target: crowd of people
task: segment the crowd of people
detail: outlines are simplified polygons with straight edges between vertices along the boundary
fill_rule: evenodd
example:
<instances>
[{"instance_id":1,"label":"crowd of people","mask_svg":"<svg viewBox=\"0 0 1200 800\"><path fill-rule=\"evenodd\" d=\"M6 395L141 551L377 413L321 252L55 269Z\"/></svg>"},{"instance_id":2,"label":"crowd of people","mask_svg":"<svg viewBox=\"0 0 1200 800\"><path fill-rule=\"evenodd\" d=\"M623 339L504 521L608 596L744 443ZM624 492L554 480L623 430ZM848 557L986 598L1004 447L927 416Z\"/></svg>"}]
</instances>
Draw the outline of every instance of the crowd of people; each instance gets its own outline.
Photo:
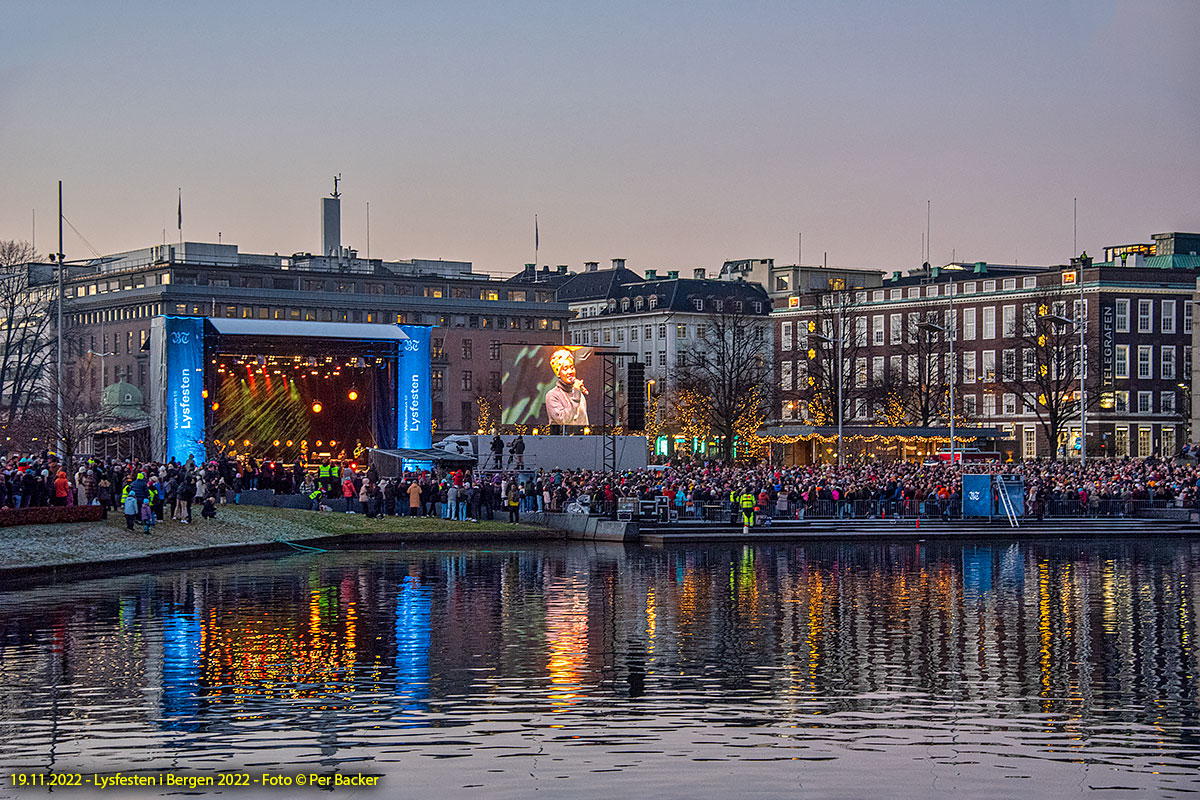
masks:
<instances>
[{"instance_id":1,"label":"crowd of people","mask_svg":"<svg viewBox=\"0 0 1200 800\"><path fill-rule=\"evenodd\" d=\"M383 477L373 463L362 470L349 461L286 465L249 458L159 463L89 459L75 470L65 469L52 455L9 455L0 472L0 507L95 505L125 514L127 528L149 532L157 523L193 524L193 507L200 506L200 519L215 517L219 506L238 502L244 492L269 489L277 495L301 495L300 504L314 509L378 517L396 515L435 517L460 521L504 519L516 523L524 511L564 511L612 514L624 499L640 510L647 502L665 518L742 519L747 525L769 523L774 519L934 516L953 519L962 513L962 474L988 472L1022 478L1026 514L1033 516L1125 515L1144 505L1200 507L1200 470L1192 459L1094 459L1081 466L1077 460L966 464L858 461L839 467L829 464L782 467L768 464L730 465L717 462L676 462L613 474L589 470L522 470L518 464L502 465L497 451L490 469L427 470Z\"/></svg>"}]
</instances>

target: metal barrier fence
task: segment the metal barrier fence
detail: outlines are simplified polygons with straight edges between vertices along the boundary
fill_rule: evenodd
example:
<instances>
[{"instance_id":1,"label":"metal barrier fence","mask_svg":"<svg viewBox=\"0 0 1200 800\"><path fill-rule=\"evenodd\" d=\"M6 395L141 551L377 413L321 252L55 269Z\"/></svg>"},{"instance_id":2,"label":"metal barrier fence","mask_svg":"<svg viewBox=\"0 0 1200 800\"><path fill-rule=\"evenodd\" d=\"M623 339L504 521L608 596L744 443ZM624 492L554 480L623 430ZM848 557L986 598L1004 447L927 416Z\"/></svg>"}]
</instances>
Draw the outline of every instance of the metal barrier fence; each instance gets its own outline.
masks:
<instances>
[{"instance_id":1,"label":"metal barrier fence","mask_svg":"<svg viewBox=\"0 0 1200 800\"><path fill-rule=\"evenodd\" d=\"M775 507L755 512L756 522L795 520L890 519L961 519L961 502L913 498L897 500L819 500L790 504L786 512ZM1165 509L1182 509L1175 501L1091 498L1085 506L1076 499L1053 499L1045 503L1041 513L1044 518L1134 518ZM702 521L740 524L740 508L728 502L697 503L687 502L683 506L644 499L638 505L637 519L665 523L680 521ZM617 504L593 499L590 509L591 515L611 517L615 516ZM1036 518L1038 514L1037 502L1026 496L1024 518ZM996 518L1003 517L1003 511L997 509Z\"/></svg>"}]
</instances>

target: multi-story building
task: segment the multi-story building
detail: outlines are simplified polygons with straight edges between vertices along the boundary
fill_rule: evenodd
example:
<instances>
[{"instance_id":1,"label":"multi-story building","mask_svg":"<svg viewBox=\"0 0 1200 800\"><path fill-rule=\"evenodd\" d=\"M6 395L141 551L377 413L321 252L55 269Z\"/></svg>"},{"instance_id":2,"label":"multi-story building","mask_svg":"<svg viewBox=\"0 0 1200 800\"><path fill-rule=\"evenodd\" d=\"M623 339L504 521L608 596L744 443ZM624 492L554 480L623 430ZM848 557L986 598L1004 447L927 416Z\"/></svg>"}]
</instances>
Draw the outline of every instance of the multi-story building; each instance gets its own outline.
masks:
<instances>
[{"instance_id":1,"label":"multi-story building","mask_svg":"<svg viewBox=\"0 0 1200 800\"><path fill-rule=\"evenodd\" d=\"M567 328L571 344L599 346L638 354L646 366L646 378L668 383L674 369L683 363L686 352L697 347L713 315L738 314L750 319L757 317L765 319L770 312L771 302L761 285L743 281L706 278L702 269L696 269L691 278L681 278L677 271L668 271L661 278L656 270L647 270L644 278L625 268L623 260L617 259L610 270L598 270L596 262L589 262L585 271L559 283L557 298L577 314Z\"/></svg>"},{"instance_id":2,"label":"multi-story building","mask_svg":"<svg viewBox=\"0 0 1200 800\"><path fill-rule=\"evenodd\" d=\"M160 245L103 257L68 268L65 279L66 383L98 396L104 387L122 380L148 391L148 343L151 318L161 314L306 321L400 323L432 326L432 413L440 432L475 432L482 396L498 402L503 343L561 343L570 311L555 299L553 290L521 286L473 272L470 262L422 260L394 261L361 258L356 251L341 247L331 226L327 198L323 202L326 256L300 252L289 256L241 253L236 245L188 242Z\"/></svg>"},{"instance_id":3,"label":"multi-story building","mask_svg":"<svg viewBox=\"0 0 1200 800\"><path fill-rule=\"evenodd\" d=\"M868 425L880 422L946 426L947 389L954 382L957 420L999 428L1007 434L1009 455L1030 458L1059 453L1078 458L1080 422L1078 409L1079 363L1086 376L1087 455L1105 457L1175 454L1185 441L1193 346L1193 302L1200 257L1179 252L1193 234L1157 234L1155 245L1171 254L1148 256L1133 250L1121 260L1094 263L1084 257L1067 266L1039 267L960 263L892 275L878 288L795 295L774 312L776 373L781 398L779 416L782 427L810 422L814 386L809 366L826 352L827 339L809 340L809 323L823 336L830 335L830 310L835 308L844 330L843 417L847 424ZM1058 441L1049 441L1043 423L1049 402L1038 381L1059 378L1057 391L1067 413ZM914 419L913 396L934 385L925 419ZM1082 359L1077 342L1081 300L1084 325ZM954 331L955 359L951 367L948 330ZM1047 357L1047 333L1060 351Z\"/></svg>"}]
</instances>

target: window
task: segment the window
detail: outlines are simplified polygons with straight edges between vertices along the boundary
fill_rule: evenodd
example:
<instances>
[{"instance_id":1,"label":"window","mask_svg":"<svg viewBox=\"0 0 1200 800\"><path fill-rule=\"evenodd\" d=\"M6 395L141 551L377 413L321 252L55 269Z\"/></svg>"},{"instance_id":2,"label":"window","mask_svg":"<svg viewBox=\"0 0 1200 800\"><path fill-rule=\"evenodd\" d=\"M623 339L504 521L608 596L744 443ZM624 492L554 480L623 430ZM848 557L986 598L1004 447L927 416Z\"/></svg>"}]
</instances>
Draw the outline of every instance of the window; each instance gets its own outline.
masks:
<instances>
[{"instance_id":1,"label":"window","mask_svg":"<svg viewBox=\"0 0 1200 800\"><path fill-rule=\"evenodd\" d=\"M1016 351L1012 349L1005 349L1002 354L1002 380L1011 382L1016 380Z\"/></svg>"},{"instance_id":2,"label":"window","mask_svg":"<svg viewBox=\"0 0 1200 800\"><path fill-rule=\"evenodd\" d=\"M867 357L860 357L856 359L855 368L855 386L861 388L866 386L868 381Z\"/></svg>"},{"instance_id":3,"label":"window","mask_svg":"<svg viewBox=\"0 0 1200 800\"><path fill-rule=\"evenodd\" d=\"M1148 345L1140 345L1138 348L1138 358L1137 375L1138 379L1149 379L1153 377L1153 367L1152 363L1153 353L1153 347Z\"/></svg>"},{"instance_id":4,"label":"window","mask_svg":"<svg viewBox=\"0 0 1200 800\"><path fill-rule=\"evenodd\" d=\"M883 356L876 356L872 358L871 367L871 378L877 383L881 383L885 380L884 369L884 362L885 360Z\"/></svg>"},{"instance_id":5,"label":"window","mask_svg":"<svg viewBox=\"0 0 1200 800\"><path fill-rule=\"evenodd\" d=\"M1130 392L1123 390L1114 393L1114 410L1119 413L1127 413L1129 409Z\"/></svg>"},{"instance_id":6,"label":"window","mask_svg":"<svg viewBox=\"0 0 1200 800\"><path fill-rule=\"evenodd\" d=\"M962 326L963 330L962 340L966 341L973 341L976 337L976 309L972 308L965 308L963 312Z\"/></svg>"},{"instance_id":7,"label":"window","mask_svg":"<svg viewBox=\"0 0 1200 800\"><path fill-rule=\"evenodd\" d=\"M983 395L983 417L994 417L996 409L995 406L995 395L989 392Z\"/></svg>"},{"instance_id":8,"label":"window","mask_svg":"<svg viewBox=\"0 0 1200 800\"><path fill-rule=\"evenodd\" d=\"M1028 290L1036 289L1037 285L1037 281L1036 277L1032 276L1028 276L1023 278L1022 288Z\"/></svg>"},{"instance_id":9,"label":"window","mask_svg":"<svg viewBox=\"0 0 1200 800\"><path fill-rule=\"evenodd\" d=\"M939 287L935 285L930 285L927 289L927 297L935 298L939 296Z\"/></svg>"},{"instance_id":10,"label":"window","mask_svg":"<svg viewBox=\"0 0 1200 800\"><path fill-rule=\"evenodd\" d=\"M789 351L792 349L793 335L793 322L783 322L781 325L781 349L784 351Z\"/></svg>"},{"instance_id":11,"label":"window","mask_svg":"<svg viewBox=\"0 0 1200 800\"><path fill-rule=\"evenodd\" d=\"M1189 345L1185 345L1183 349L1183 378L1190 381L1192 373L1192 347Z\"/></svg>"},{"instance_id":12,"label":"window","mask_svg":"<svg viewBox=\"0 0 1200 800\"><path fill-rule=\"evenodd\" d=\"M1160 304L1160 315L1161 333L1166 334L1171 334L1175 333L1176 300L1162 300Z\"/></svg>"},{"instance_id":13,"label":"window","mask_svg":"<svg viewBox=\"0 0 1200 800\"><path fill-rule=\"evenodd\" d=\"M1142 414L1148 414L1153 412L1152 403L1153 405L1153 392L1149 391L1139 391L1137 394L1137 413Z\"/></svg>"},{"instance_id":14,"label":"window","mask_svg":"<svg viewBox=\"0 0 1200 800\"><path fill-rule=\"evenodd\" d=\"M1033 348L1023 348L1022 353L1022 379L1025 381L1033 381L1035 378L1037 365L1035 352Z\"/></svg>"},{"instance_id":15,"label":"window","mask_svg":"<svg viewBox=\"0 0 1200 800\"><path fill-rule=\"evenodd\" d=\"M660 350L658 354L658 366L664 369L667 365L667 359L665 350Z\"/></svg>"},{"instance_id":16,"label":"window","mask_svg":"<svg viewBox=\"0 0 1200 800\"><path fill-rule=\"evenodd\" d=\"M469 370L464 370L461 374L461 389L464 391L471 391L473 387L472 384L472 372Z\"/></svg>"},{"instance_id":17,"label":"window","mask_svg":"<svg viewBox=\"0 0 1200 800\"><path fill-rule=\"evenodd\" d=\"M853 416L858 419L864 419L867 415L867 403L865 398L855 398L853 408Z\"/></svg>"},{"instance_id":18,"label":"window","mask_svg":"<svg viewBox=\"0 0 1200 800\"><path fill-rule=\"evenodd\" d=\"M696 311L703 311L703 299L693 299L693 306Z\"/></svg>"},{"instance_id":19,"label":"window","mask_svg":"<svg viewBox=\"0 0 1200 800\"><path fill-rule=\"evenodd\" d=\"M1130 303L1129 299L1115 299L1114 304L1115 330L1119 333L1128 333L1130 330Z\"/></svg>"},{"instance_id":20,"label":"window","mask_svg":"<svg viewBox=\"0 0 1200 800\"><path fill-rule=\"evenodd\" d=\"M501 354L501 344L499 340L491 340L489 344L489 360L497 361L500 360Z\"/></svg>"},{"instance_id":21,"label":"window","mask_svg":"<svg viewBox=\"0 0 1200 800\"><path fill-rule=\"evenodd\" d=\"M977 354L974 350L963 354L962 364L963 374L962 379L964 383L973 384L976 380Z\"/></svg>"},{"instance_id":22,"label":"window","mask_svg":"<svg viewBox=\"0 0 1200 800\"><path fill-rule=\"evenodd\" d=\"M977 289L977 283L974 281L970 281L963 284L963 294L972 294L976 293Z\"/></svg>"},{"instance_id":23,"label":"window","mask_svg":"<svg viewBox=\"0 0 1200 800\"><path fill-rule=\"evenodd\" d=\"M1152 427L1139 427L1138 432L1138 451L1134 456L1146 457L1152 455Z\"/></svg>"},{"instance_id":24,"label":"window","mask_svg":"<svg viewBox=\"0 0 1200 800\"><path fill-rule=\"evenodd\" d=\"M630 341L634 342L638 341L639 335L639 326L632 326L630 329Z\"/></svg>"},{"instance_id":25,"label":"window","mask_svg":"<svg viewBox=\"0 0 1200 800\"><path fill-rule=\"evenodd\" d=\"M860 316L855 319L854 328L855 333L854 338L854 344L857 346L865 346L867 343L867 318Z\"/></svg>"},{"instance_id":26,"label":"window","mask_svg":"<svg viewBox=\"0 0 1200 800\"><path fill-rule=\"evenodd\" d=\"M884 299L884 292L881 290L876 290L872 292L872 302L882 302Z\"/></svg>"},{"instance_id":27,"label":"window","mask_svg":"<svg viewBox=\"0 0 1200 800\"><path fill-rule=\"evenodd\" d=\"M1115 430L1114 443L1114 455L1118 457L1129 456L1129 430L1128 426L1117 426Z\"/></svg>"},{"instance_id":28,"label":"window","mask_svg":"<svg viewBox=\"0 0 1200 800\"><path fill-rule=\"evenodd\" d=\"M651 310L657 308L658 298L657 294L648 296L648 306Z\"/></svg>"},{"instance_id":29,"label":"window","mask_svg":"<svg viewBox=\"0 0 1200 800\"><path fill-rule=\"evenodd\" d=\"M1175 427L1165 425L1161 427L1160 453L1168 457L1172 457L1176 454L1175 447Z\"/></svg>"},{"instance_id":30,"label":"window","mask_svg":"<svg viewBox=\"0 0 1200 800\"><path fill-rule=\"evenodd\" d=\"M665 340L667 336L667 327L665 323L658 324L658 338L664 340Z\"/></svg>"},{"instance_id":31,"label":"window","mask_svg":"<svg viewBox=\"0 0 1200 800\"><path fill-rule=\"evenodd\" d=\"M1016 278L1008 278L1003 280L1003 285L1002 283L1003 290L1008 291L1016 289Z\"/></svg>"},{"instance_id":32,"label":"window","mask_svg":"<svg viewBox=\"0 0 1200 800\"><path fill-rule=\"evenodd\" d=\"M995 382L996 378L996 371L995 350L988 350L982 352L982 381L989 383Z\"/></svg>"},{"instance_id":33,"label":"window","mask_svg":"<svg viewBox=\"0 0 1200 800\"><path fill-rule=\"evenodd\" d=\"M603 344L610 344L612 340L612 329L608 328L604 328L602 333L603 337Z\"/></svg>"},{"instance_id":34,"label":"window","mask_svg":"<svg viewBox=\"0 0 1200 800\"><path fill-rule=\"evenodd\" d=\"M1153 314L1153 300L1145 299L1138 301L1138 333L1153 333L1153 328L1152 320Z\"/></svg>"},{"instance_id":35,"label":"window","mask_svg":"<svg viewBox=\"0 0 1200 800\"><path fill-rule=\"evenodd\" d=\"M652 340L653 334L653 325L645 325L644 328L645 340L648 342Z\"/></svg>"},{"instance_id":36,"label":"window","mask_svg":"<svg viewBox=\"0 0 1200 800\"><path fill-rule=\"evenodd\" d=\"M903 322L903 316L900 314L891 314L889 319L890 329L890 343L894 345L902 343Z\"/></svg>"},{"instance_id":37,"label":"window","mask_svg":"<svg viewBox=\"0 0 1200 800\"><path fill-rule=\"evenodd\" d=\"M444 369L433 369L431 372L431 389L434 391L442 391L444 388Z\"/></svg>"},{"instance_id":38,"label":"window","mask_svg":"<svg viewBox=\"0 0 1200 800\"><path fill-rule=\"evenodd\" d=\"M983 283L983 292L988 293L995 292L996 288L996 284L995 280L985 280Z\"/></svg>"},{"instance_id":39,"label":"window","mask_svg":"<svg viewBox=\"0 0 1200 800\"><path fill-rule=\"evenodd\" d=\"M962 397L963 405L964 415L968 417L974 417L977 413L977 396L972 394L967 394Z\"/></svg>"},{"instance_id":40,"label":"window","mask_svg":"<svg viewBox=\"0 0 1200 800\"><path fill-rule=\"evenodd\" d=\"M910 312L907 316L907 339L910 344L915 343L919 332L918 325L920 321L918 312Z\"/></svg>"},{"instance_id":41,"label":"window","mask_svg":"<svg viewBox=\"0 0 1200 800\"><path fill-rule=\"evenodd\" d=\"M873 345L882 345L885 343L884 322L884 315L875 315L872 320L873 330Z\"/></svg>"},{"instance_id":42,"label":"window","mask_svg":"<svg viewBox=\"0 0 1200 800\"><path fill-rule=\"evenodd\" d=\"M889 299L894 300L898 300L902 299L902 289L892 289L889 293Z\"/></svg>"},{"instance_id":43,"label":"window","mask_svg":"<svg viewBox=\"0 0 1200 800\"><path fill-rule=\"evenodd\" d=\"M983 309L983 339L994 339L996 334L995 321L995 307L988 306Z\"/></svg>"},{"instance_id":44,"label":"window","mask_svg":"<svg viewBox=\"0 0 1200 800\"><path fill-rule=\"evenodd\" d=\"M473 353L473 345L471 339L463 339L461 347L463 360L471 360Z\"/></svg>"},{"instance_id":45,"label":"window","mask_svg":"<svg viewBox=\"0 0 1200 800\"><path fill-rule=\"evenodd\" d=\"M1174 414L1176 409L1175 407L1176 395L1175 391L1165 391L1160 394L1160 412L1166 414Z\"/></svg>"},{"instance_id":46,"label":"window","mask_svg":"<svg viewBox=\"0 0 1200 800\"><path fill-rule=\"evenodd\" d=\"M889 357L888 367L889 371L888 379L894 382L901 382L903 379L903 357L898 355L894 355Z\"/></svg>"},{"instance_id":47,"label":"window","mask_svg":"<svg viewBox=\"0 0 1200 800\"><path fill-rule=\"evenodd\" d=\"M920 297L920 287L918 286L908 288L908 297L911 299L915 299Z\"/></svg>"},{"instance_id":48,"label":"window","mask_svg":"<svg viewBox=\"0 0 1200 800\"><path fill-rule=\"evenodd\" d=\"M1014 337L1016 334L1016 305L1005 305L1002 310L1003 337Z\"/></svg>"},{"instance_id":49,"label":"window","mask_svg":"<svg viewBox=\"0 0 1200 800\"><path fill-rule=\"evenodd\" d=\"M781 363L780 382L780 388L784 391L791 391L793 380L793 361L784 361Z\"/></svg>"},{"instance_id":50,"label":"window","mask_svg":"<svg viewBox=\"0 0 1200 800\"><path fill-rule=\"evenodd\" d=\"M1188 300L1184 301L1183 310L1183 333L1189 335L1192 333L1193 319L1193 305L1192 301Z\"/></svg>"},{"instance_id":51,"label":"window","mask_svg":"<svg viewBox=\"0 0 1200 800\"><path fill-rule=\"evenodd\" d=\"M1173 344L1169 346L1162 346L1160 349L1160 377L1165 380L1174 380L1176 375L1176 348Z\"/></svg>"},{"instance_id":52,"label":"window","mask_svg":"<svg viewBox=\"0 0 1200 800\"><path fill-rule=\"evenodd\" d=\"M1114 376L1117 378L1129 378L1129 364L1130 346L1127 344L1120 344L1115 346L1114 355Z\"/></svg>"},{"instance_id":53,"label":"window","mask_svg":"<svg viewBox=\"0 0 1200 800\"><path fill-rule=\"evenodd\" d=\"M1017 415L1016 393L1007 393L1003 395L1003 414L1007 416Z\"/></svg>"}]
</instances>

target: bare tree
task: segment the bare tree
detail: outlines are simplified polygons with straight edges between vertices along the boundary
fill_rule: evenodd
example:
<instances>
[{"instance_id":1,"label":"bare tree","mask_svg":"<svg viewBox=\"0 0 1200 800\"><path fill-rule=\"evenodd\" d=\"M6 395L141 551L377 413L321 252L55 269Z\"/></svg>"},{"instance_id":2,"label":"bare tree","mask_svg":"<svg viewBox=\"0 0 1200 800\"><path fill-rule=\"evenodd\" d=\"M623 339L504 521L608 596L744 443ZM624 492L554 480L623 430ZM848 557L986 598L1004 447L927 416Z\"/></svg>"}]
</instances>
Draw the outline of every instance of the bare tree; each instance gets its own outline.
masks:
<instances>
[{"instance_id":1,"label":"bare tree","mask_svg":"<svg viewBox=\"0 0 1200 800\"><path fill-rule=\"evenodd\" d=\"M933 303L924 303L903 315L900 341L889 348L889 354L900 357L907 377L891 376L886 386L879 385L885 397L885 414L893 424L929 427L946 418L951 376L948 352L950 330L945 319L939 318L941 309ZM962 416L960 407L957 419Z\"/></svg>"},{"instance_id":2,"label":"bare tree","mask_svg":"<svg viewBox=\"0 0 1200 800\"><path fill-rule=\"evenodd\" d=\"M725 300L720 310L710 313L698 327L697 344L684 358L675 376L672 389L676 414L698 432L719 437L722 444L722 454L726 461L733 461L735 436L745 440L755 432L765 417L773 396L771 374L771 344L768 319L742 312L739 301Z\"/></svg>"},{"instance_id":3,"label":"bare tree","mask_svg":"<svg viewBox=\"0 0 1200 800\"><path fill-rule=\"evenodd\" d=\"M798 369L795 378L800 399L807 416L819 425L833 425L838 418L839 382L842 417L846 421L853 417L856 404L862 401L868 405L882 396L884 388L868 381L865 366L870 356L866 314L854 306L852 293L847 292L821 293L814 315L807 320L807 329L800 332L797 338L807 358L797 361ZM840 337L842 365L838 365L838 342Z\"/></svg>"},{"instance_id":4,"label":"bare tree","mask_svg":"<svg viewBox=\"0 0 1200 800\"><path fill-rule=\"evenodd\" d=\"M1005 335L1014 347L1002 353L994 382L1003 390L1017 395L1018 401L1032 407L1051 449L1051 459L1057 458L1059 440L1069 421L1080 415L1080 374L1087 375L1087 408L1098 405L1101 395L1097 378L1101 372L1095 363L1099 349L1092 340L1091 332L1085 332L1086 353L1081 353L1079 332L1075 322L1083 316L1074 293L1069 294L1056 287L1040 292L1035 300L1025 305L1022 312Z\"/></svg>"},{"instance_id":5,"label":"bare tree","mask_svg":"<svg viewBox=\"0 0 1200 800\"><path fill-rule=\"evenodd\" d=\"M0 245L0 424L9 425L20 415L29 411L33 404L51 399L46 379L54 350L53 328L55 317L53 311L57 291L53 280L38 281L36 271L37 252L28 242L2 241Z\"/></svg>"}]
</instances>

